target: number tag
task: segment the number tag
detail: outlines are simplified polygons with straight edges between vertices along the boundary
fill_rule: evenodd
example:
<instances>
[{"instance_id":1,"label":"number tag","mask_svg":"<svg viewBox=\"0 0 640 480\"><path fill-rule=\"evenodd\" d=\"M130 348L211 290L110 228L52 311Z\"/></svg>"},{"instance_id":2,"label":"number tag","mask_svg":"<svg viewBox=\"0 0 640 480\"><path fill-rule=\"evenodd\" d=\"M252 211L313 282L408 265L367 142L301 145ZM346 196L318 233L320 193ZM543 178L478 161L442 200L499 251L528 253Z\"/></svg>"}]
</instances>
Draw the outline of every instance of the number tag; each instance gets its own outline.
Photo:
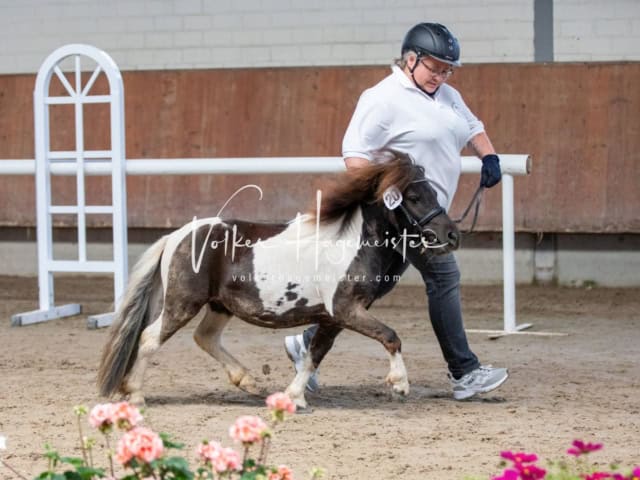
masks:
<instances>
[{"instance_id":1,"label":"number tag","mask_svg":"<svg viewBox=\"0 0 640 480\"><path fill-rule=\"evenodd\" d=\"M400 191L396 186L392 186L387 188L383 194L383 200L385 205L388 209L393 210L397 208L402 203L403 199L402 193Z\"/></svg>"}]
</instances>

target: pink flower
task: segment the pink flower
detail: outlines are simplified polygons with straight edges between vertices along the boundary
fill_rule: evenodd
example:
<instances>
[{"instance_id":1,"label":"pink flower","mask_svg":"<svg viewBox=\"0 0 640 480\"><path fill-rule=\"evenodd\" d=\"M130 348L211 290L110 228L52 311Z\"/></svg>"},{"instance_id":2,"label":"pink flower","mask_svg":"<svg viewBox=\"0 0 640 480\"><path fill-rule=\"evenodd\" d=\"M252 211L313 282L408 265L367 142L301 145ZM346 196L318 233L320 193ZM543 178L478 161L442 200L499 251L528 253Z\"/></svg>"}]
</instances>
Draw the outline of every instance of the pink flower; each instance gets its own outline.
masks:
<instances>
[{"instance_id":1,"label":"pink flower","mask_svg":"<svg viewBox=\"0 0 640 480\"><path fill-rule=\"evenodd\" d=\"M264 436L269 434L268 428L264 421L260 418L255 416L240 416L229 429L229 435L236 441L245 444L250 444L260 442Z\"/></svg>"},{"instance_id":2,"label":"pink flower","mask_svg":"<svg viewBox=\"0 0 640 480\"><path fill-rule=\"evenodd\" d=\"M126 465L134 458L141 462L148 463L162 456L164 447L161 439L158 434L147 428L141 427L136 427L126 432L118 442L116 454L116 458L119 463Z\"/></svg>"},{"instance_id":3,"label":"pink flower","mask_svg":"<svg viewBox=\"0 0 640 480\"><path fill-rule=\"evenodd\" d=\"M572 444L574 446L566 451L569 455L573 455L577 457L581 455L585 454L602 449L603 444L599 443L586 443L582 441L578 440L574 440Z\"/></svg>"},{"instance_id":4,"label":"pink flower","mask_svg":"<svg viewBox=\"0 0 640 480\"><path fill-rule=\"evenodd\" d=\"M610 474L611 473L603 472L596 472L589 474L585 475L584 479L587 480L599 480L609 478L615 478L615 476Z\"/></svg>"},{"instance_id":5,"label":"pink flower","mask_svg":"<svg viewBox=\"0 0 640 480\"><path fill-rule=\"evenodd\" d=\"M112 422L120 428L128 430L136 426L141 422L143 418L138 408L125 401L113 404L112 405Z\"/></svg>"},{"instance_id":6,"label":"pink flower","mask_svg":"<svg viewBox=\"0 0 640 480\"><path fill-rule=\"evenodd\" d=\"M519 476L519 472L515 470L509 469L505 469L502 474L501 476L493 477L492 480L518 480Z\"/></svg>"},{"instance_id":7,"label":"pink flower","mask_svg":"<svg viewBox=\"0 0 640 480\"><path fill-rule=\"evenodd\" d=\"M277 392L270 395L266 400L266 404L268 408L277 412L283 412L294 413L296 410L296 406L293 402L288 395L282 392Z\"/></svg>"},{"instance_id":8,"label":"pink flower","mask_svg":"<svg viewBox=\"0 0 640 480\"><path fill-rule=\"evenodd\" d=\"M208 441L210 442L200 444L197 448L197 452L201 460L206 464L210 465L216 472L221 473L240 469L241 463L239 454L231 448L224 448L220 443L213 441Z\"/></svg>"},{"instance_id":9,"label":"pink flower","mask_svg":"<svg viewBox=\"0 0 640 480\"><path fill-rule=\"evenodd\" d=\"M518 464L534 462L538 460L537 454L529 454L522 452L518 452L504 451L500 454L502 458L512 461L516 464Z\"/></svg>"},{"instance_id":10,"label":"pink flower","mask_svg":"<svg viewBox=\"0 0 640 480\"><path fill-rule=\"evenodd\" d=\"M89 415L88 420L91 426L98 429L103 433L110 429L113 424L112 413L112 404L109 403L105 404L98 404L94 406Z\"/></svg>"},{"instance_id":11,"label":"pink flower","mask_svg":"<svg viewBox=\"0 0 640 480\"><path fill-rule=\"evenodd\" d=\"M284 465L280 465L277 469L277 471L273 471L269 473L268 480L293 480L293 473L290 468Z\"/></svg>"},{"instance_id":12,"label":"pink flower","mask_svg":"<svg viewBox=\"0 0 640 480\"><path fill-rule=\"evenodd\" d=\"M546 470L540 468L533 464L529 465L519 464L514 464L515 468L517 469L521 479L524 480L535 480L544 479L546 475Z\"/></svg>"},{"instance_id":13,"label":"pink flower","mask_svg":"<svg viewBox=\"0 0 640 480\"><path fill-rule=\"evenodd\" d=\"M635 467L633 471L628 475L630 476L625 476L617 473L613 475L614 480L640 480L640 467Z\"/></svg>"}]
</instances>

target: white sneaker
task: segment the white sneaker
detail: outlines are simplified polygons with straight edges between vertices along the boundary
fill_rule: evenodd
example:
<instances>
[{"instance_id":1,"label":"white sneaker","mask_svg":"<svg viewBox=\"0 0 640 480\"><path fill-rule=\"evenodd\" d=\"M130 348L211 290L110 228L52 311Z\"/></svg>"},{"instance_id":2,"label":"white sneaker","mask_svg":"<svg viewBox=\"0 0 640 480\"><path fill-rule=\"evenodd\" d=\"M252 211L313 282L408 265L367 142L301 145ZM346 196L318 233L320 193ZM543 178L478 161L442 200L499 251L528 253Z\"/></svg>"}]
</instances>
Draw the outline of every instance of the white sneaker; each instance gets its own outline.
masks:
<instances>
[{"instance_id":1,"label":"white sneaker","mask_svg":"<svg viewBox=\"0 0 640 480\"><path fill-rule=\"evenodd\" d=\"M505 368L494 368L490 365L482 366L463 376L459 379L454 379L450 373L448 374L453 390L454 399L459 400L467 399L479 393L486 393L495 389L502 385L508 379L508 370Z\"/></svg>"},{"instance_id":2,"label":"white sneaker","mask_svg":"<svg viewBox=\"0 0 640 480\"><path fill-rule=\"evenodd\" d=\"M294 367L297 372L302 371L304 364L304 358L307 353L302 334L287 336L285 338L285 350L290 360L294 363ZM310 377L306 386L307 390L314 392L318 390L319 386L317 377L318 371L317 369Z\"/></svg>"}]
</instances>

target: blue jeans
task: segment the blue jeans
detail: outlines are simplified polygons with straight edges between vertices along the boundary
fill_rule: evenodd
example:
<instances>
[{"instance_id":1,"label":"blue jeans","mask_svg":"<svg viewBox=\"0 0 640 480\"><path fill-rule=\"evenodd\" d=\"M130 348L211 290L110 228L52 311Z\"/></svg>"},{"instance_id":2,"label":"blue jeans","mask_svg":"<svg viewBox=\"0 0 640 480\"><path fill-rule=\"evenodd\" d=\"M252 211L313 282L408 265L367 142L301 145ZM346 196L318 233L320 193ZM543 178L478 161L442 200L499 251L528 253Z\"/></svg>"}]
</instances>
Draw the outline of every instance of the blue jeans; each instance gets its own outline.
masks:
<instances>
[{"instance_id":1,"label":"blue jeans","mask_svg":"<svg viewBox=\"0 0 640 480\"><path fill-rule=\"evenodd\" d=\"M428 299L428 306L431 323L450 373L456 378L472 371L480 366L479 360L469 347L463 323L460 294L460 273L454 254L450 253L445 255L433 256L417 267L425 283ZM386 271L392 279L394 274L400 274L405 271L409 263L403 260L400 253ZM318 326L314 325L306 330L303 335L305 346L309 345ZM392 289L393 283L380 285L378 299Z\"/></svg>"}]
</instances>

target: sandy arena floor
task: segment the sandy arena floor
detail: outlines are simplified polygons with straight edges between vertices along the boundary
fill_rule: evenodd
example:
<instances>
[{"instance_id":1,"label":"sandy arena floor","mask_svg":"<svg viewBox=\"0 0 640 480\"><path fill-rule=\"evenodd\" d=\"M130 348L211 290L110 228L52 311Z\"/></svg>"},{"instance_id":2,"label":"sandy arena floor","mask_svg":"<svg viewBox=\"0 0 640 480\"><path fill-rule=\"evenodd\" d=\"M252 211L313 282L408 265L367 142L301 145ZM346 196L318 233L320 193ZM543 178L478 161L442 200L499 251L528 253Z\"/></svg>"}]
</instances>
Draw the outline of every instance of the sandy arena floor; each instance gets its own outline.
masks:
<instances>
[{"instance_id":1,"label":"sandy arena floor","mask_svg":"<svg viewBox=\"0 0 640 480\"><path fill-rule=\"evenodd\" d=\"M517 335L490 341L485 334L469 333L471 346L485 363L508 366L512 376L501 389L465 403L452 400L442 357L427 319L422 288L400 287L373 308L376 315L399 333L413 390L405 400L393 399L384 381L388 368L387 355L378 343L350 332L342 333L321 367L322 391L307 396L314 413L294 416L281 425L273 441L271 462L291 465L298 479L308 478L306 473L313 465L327 468L329 479L462 479L467 475L488 476L497 473L498 453L504 449L534 451L544 458L559 458L574 438L604 442L606 448L591 458L605 465L612 460L628 467L640 463L640 289L574 289L526 286L517 288L518 323L534 323L534 331L567 333L556 337ZM100 401L94 385L96 367L107 331L85 329L86 314L106 312L112 289L108 278L61 277L56 284L57 303L81 302L85 308L82 316L19 328L10 326L10 314L37 308L37 280L0 276L0 435L7 437L7 448L0 456L29 478L45 469L44 444L49 442L62 453L77 455L77 436L72 407L78 404L94 405ZM186 454L192 459L195 446L203 438L219 439L229 447L228 427L239 414L266 414L262 399L247 394L230 385L222 368L192 342L193 324L189 324L161 349L148 371L146 422L159 431L168 432L187 445ZM294 373L282 347L282 338L292 330L265 330L233 320L226 333L225 344L254 373L268 391L284 390ZM477 329L501 327L501 289L497 287L464 287L463 294L467 328ZM18 478L0 466L0 480Z\"/></svg>"}]
</instances>

